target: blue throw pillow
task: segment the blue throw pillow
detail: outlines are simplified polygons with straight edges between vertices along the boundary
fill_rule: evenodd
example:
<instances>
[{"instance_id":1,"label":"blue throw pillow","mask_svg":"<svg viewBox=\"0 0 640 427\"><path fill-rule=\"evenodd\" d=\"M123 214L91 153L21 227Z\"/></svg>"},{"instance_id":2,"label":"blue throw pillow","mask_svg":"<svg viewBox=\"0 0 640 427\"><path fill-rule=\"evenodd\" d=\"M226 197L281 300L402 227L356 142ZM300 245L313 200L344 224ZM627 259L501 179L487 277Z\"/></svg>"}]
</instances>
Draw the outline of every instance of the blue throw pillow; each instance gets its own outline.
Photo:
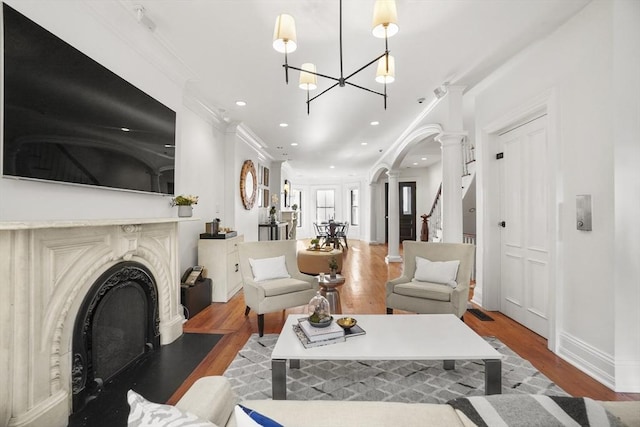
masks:
<instances>
[{"instance_id":1,"label":"blue throw pillow","mask_svg":"<svg viewBox=\"0 0 640 427\"><path fill-rule=\"evenodd\" d=\"M242 405L237 404L235 409L235 413L236 423L238 427L250 427L254 426L267 427L285 427L277 422L253 410Z\"/></svg>"}]
</instances>

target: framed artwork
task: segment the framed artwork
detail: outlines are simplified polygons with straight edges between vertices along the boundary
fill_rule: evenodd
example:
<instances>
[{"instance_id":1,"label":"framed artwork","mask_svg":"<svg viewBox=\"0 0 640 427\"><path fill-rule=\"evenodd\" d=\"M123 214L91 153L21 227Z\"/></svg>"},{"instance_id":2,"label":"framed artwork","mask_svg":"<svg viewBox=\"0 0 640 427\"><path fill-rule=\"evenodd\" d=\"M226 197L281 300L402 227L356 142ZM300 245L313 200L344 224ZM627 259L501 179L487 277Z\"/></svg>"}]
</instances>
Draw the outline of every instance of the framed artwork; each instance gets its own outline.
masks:
<instances>
[{"instance_id":1,"label":"framed artwork","mask_svg":"<svg viewBox=\"0 0 640 427\"><path fill-rule=\"evenodd\" d=\"M269 169L266 167L264 167L263 170L263 185L268 186L269 186Z\"/></svg>"},{"instance_id":2,"label":"framed artwork","mask_svg":"<svg viewBox=\"0 0 640 427\"><path fill-rule=\"evenodd\" d=\"M264 167L263 166L259 164L258 167L258 184L261 185L263 184L263 171ZM260 206L261 206L260 202L259 205Z\"/></svg>"},{"instance_id":3,"label":"framed artwork","mask_svg":"<svg viewBox=\"0 0 640 427\"><path fill-rule=\"evenodd\" d=\"M269 190L267 189L263 189L263 207L269 207Z\"/></svg>"}]
</instances>

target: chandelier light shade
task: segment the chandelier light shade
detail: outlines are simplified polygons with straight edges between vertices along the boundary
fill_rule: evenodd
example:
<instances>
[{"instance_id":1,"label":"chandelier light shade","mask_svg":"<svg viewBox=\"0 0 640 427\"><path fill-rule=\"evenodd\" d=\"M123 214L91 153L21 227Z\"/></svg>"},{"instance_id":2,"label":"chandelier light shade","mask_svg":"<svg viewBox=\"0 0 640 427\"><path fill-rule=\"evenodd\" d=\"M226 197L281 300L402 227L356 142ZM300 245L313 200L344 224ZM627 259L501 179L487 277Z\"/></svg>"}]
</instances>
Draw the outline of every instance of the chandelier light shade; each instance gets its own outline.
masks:
<instances>
[{"instance_id":1,"label":"chandelier light shade","mask_svg":"<svg viewBox=\"0 0 640 427\"><path fill-rule=\"evenodd\" d=\"M301 67L302 71L300 72L299 83L299 87L304 90L308 91L317 89L317 83L316 68L314 64L310 63L304 63Z\"/></svg>"},{"instance_id":2,"label":"chandelier light shade","mask_svg":"<svg viewBox=\"0 0 640 427\"><path fill-rule=\"evenodd\" d=\"M399 27L397 23L397 12L396 5L394 0L377 0L374 6L372 29L373 35L378 38L386 38L394 36L399 31Z\"/></svg>"},{"instance_id":3,"label":"chandelier light shade","mask_svg":"<svg viewBox=\"0 0 640 427\"><path fill-rule=\"evenodd\" d=\"M376 76L376 82L386 84L392 83L395 79L395 61L394 57L390 55L386 55L378 60L378 64Z\"/></svg>"},{"instance_id":4,"label":"chandelier light shade","mask_svg":"<svg viewBox=\"0 0 640 427\"><path fill-rule=\"evenodd\" d=\"M395 62L393 57L389 55L388 38L396 34L399 29L397 22L397 12L395 0L377 0L374 7L373 22L373 36L385 39L385 51L352 73L345 76L343 70L343 35L342 0L338 3L340 8L339 29L339 42L340 76L336 77L318 73L314 64L310 63L305 63L300 67L289 65L287 55L297 49L295 23L293 17L287 14L282 14L277 17L273 37L273 46L276 51L284 54L285 83L289 83L289 69L300 71L299 82L299 87L307 92L307 112L309 115L311 102L330 90L336 87L350 86L382 96L384 101L384 108L387 108L387 95L386 84L395 81ZM382 92L376 91L349 81L350 78L372 65L378 62L378 67L375 80L384 85ZM335 81L332 85L311 98L308 92L317 88L317 76Z\"/></svg>"},{"instance_id":5,"label":"chandelier light shade","mask_svg":"<svg viewBox=\"0 0 640 427\"><path fill-rule=\"evenodd\" d=\"M296 31L294 18L290 15L286 14L282 14L277 17L273 37L273 46L275 50L281 53L291 53L295 51L297 47L296 40Z\"/></svg>"}]
</instances>

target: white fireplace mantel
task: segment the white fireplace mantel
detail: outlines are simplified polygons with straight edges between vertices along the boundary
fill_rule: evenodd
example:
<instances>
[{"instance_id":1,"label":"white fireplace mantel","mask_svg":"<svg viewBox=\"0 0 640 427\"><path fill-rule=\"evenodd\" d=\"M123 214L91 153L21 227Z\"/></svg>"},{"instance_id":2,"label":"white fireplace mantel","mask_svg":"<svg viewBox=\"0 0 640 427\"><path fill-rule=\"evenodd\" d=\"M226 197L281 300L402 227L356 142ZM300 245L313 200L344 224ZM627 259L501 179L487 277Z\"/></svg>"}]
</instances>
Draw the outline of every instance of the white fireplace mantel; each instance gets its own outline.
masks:
<instances>
[{"instance_id":1,"label":"white fireplace mantel","mask_svg":"<svg viewBox=\"0 0 640 427\"><path fill-rule=\"evenodd\" d=\"M72 406L71 378L73 329L78 311L88 290L106 270L123 261L135 261L147 267L152 274L157 288L159 309L161 345L171 343L182 334L183 315L180 303L178 240L177 231L179 222L198 220L194 218L145 218L141 219L101 219L57 221L0 222L0 384L0 425L39 427L61 427L67 425Z\"/></svg>"},{"instance_id":2,"label":"white fireplace mantel","mask_svg":"<svg viewBox=\"0 0 640 427\"><path fill-rule=\"evenodd\" d=\"M64 220L18 221L8 221L0 222L0 231L5 230L25 230L32 229L55 228L90 227L108 226L113 225L145 224L174 223L199 220L198 218L188 217L172 217L168 218L163 218L111 219Z\"/></svg>"}]
</instances>

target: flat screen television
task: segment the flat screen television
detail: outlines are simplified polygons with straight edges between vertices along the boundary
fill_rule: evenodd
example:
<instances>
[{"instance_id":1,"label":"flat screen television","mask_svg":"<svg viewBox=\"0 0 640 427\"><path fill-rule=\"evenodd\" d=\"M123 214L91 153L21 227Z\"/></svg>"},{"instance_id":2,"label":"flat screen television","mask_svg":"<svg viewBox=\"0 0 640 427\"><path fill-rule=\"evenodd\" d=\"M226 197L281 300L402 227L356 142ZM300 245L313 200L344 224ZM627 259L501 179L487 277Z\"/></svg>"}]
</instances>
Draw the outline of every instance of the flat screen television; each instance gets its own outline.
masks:
<instances>
[{"instance_id":1,"label":"flat screen television","mask_svg":"<svg viewBox=\"0 0 640 427\"><path fill-rule=\"evenodd\" d=\"M176 113L172 110L7 5L3 3L4 35L3 39L4 71L3 175L7 176L167 194L173 194L174 190Z\"/></svg>"}]
</instances>

